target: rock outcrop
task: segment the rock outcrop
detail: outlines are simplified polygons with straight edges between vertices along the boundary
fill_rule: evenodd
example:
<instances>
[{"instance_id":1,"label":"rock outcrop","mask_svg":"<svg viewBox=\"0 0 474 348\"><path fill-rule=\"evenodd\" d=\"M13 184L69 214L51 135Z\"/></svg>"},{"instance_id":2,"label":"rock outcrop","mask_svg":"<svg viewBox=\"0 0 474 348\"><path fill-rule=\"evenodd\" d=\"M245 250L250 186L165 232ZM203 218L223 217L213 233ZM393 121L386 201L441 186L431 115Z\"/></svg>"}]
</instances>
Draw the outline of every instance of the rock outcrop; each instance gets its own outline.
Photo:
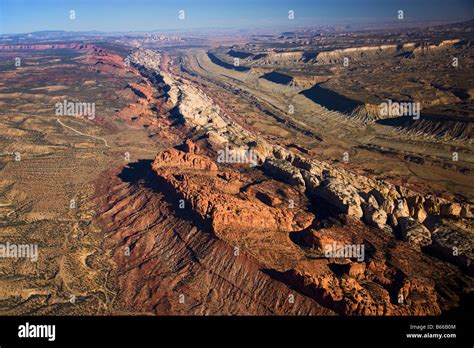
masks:
<instances>
[{"instance_id":1,"label":"rock outcrop","mask_svg":"<svg viewBox=\"0 0 474 348\"><path fill-rule=\"evenodd\" d=\"M466 226L460 226L459 223L453 223L449 221L441 221L441 223L437 224L432 234L433 245L432 246L434 251L438 253L444 258L453 262L461 266L471 274L474 274L474 251L473 247L474 243L474 233L467 230Z\"/></svg>"},{"instance_id":2,"label":"rock outcrop","mask_svg":"<svg viewBox=\"0 0 474 348\"><path fill-rule=\"evenodd\" d=\"M388 217L386 212L380 208L377 202L374 197L375 196L370 196L370 200L366 203L362 203L362 207L364 219L369 225L382 229L386 226Z\"/></svg>"},{"instance_id":3,"label":"rock outcrop","mask_svg":"<svg viewBox=\"0 0 474 348\"><path fill-rule=\"evenodd\" d=\"M323 201L333 205L342 213L357 218L361 218L368 224L381 229L388 224L392 227L398 227L400 219L412 218L421 224L430 216L434 216L450 218L471 218L473 209L472 205L452 202L428 194L424 195L385 181L376 180L349 172L341 168L333 167L325 163L306 159L299 155L294 155L282 147L274 146L271 154L267 156L263 167L264 172L276 179L285 182L294 184L306 190L307 194L317 203Z\"/></svg>"},{"instance_id":4,"label":"rock outcrop","mask_svg":"<svg viewBox=\"0 0 474 348\"><path fill-rule=\"evenodd\" d=\"M185 152L174 149L170 149L158 153L152 166L153 169L157 171L162 168L175 167L184 168L188 168L198 170L217 171L218 169L217 164L205 156L201 156L190 152Z\"/></svg>"},{"instance_id":5,"label":"rock outcrop","mask_svg":"<svg viewBox=\"0 0 474 348\"><path fill-rule=\"evenodd\" d=\"M289 232L294 230L293 225L298 224L294 221L295 213L289 209L276 208L266 204L256 197L247 195L241 191L246 184L245 178L230 170L219 171L217 164L207 157L174 149L170 149L158 153L152 165L153 170L189 204L191 209L198 213L201 219L210 223L215 234L221 236L226 233L233 234L238 238L238 233L252 232L269 229ZM195 148L189 141L186 147Z\"/></svg>"},{"instance_id":6,"label":"rock outcrop","mask_svg":"<svg viewBox=\"0 0 474 348\"><path fill-rule=\"evenodd\" d=\"M300 171L296 168L292 166L289 162L282 160L273 160L267 159L263 165L263 170L273 177L279 180L298 187L305 187L305 181Z\"/></svg>"},{"instance_id":7,"label":"rock outcrop","mask_svg":"<svg viewBox=\"0 0 474 348\"><path fill-rule=\"evenodd\" d=\"M341 211L342 213L352 217L359 218L363 216L360 197L355 189L351 186L347 186L341 181L335 178L328 178L323 181L316 191L316 195L320 197Z\"/></svg>"},{"instance_id":8,"label":"rock outcrop","mask_svg":"<svg viewBox=\"0 0 474 348\"><path fill-rule=\"evenodd\" d=\"M400 232L403 239L409 243L415 246L426 246L431 244L431 234L429 230L424 226L415 220L411 218L407 217L403 217L398 220L399 222Z\"/></svg>"}]
</instances>

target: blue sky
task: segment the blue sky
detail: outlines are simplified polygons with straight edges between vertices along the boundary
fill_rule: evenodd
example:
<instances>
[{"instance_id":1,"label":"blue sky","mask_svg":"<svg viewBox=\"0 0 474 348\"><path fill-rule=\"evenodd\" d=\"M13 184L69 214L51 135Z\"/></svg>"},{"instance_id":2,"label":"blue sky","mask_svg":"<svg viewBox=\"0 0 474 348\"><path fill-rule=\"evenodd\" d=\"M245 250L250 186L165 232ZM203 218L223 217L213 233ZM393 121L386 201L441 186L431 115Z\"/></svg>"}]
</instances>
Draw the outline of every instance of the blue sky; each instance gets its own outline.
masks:
<instances>
[{"instance_id":1,"label":"blue sky","mask_svg":"<svg viewBox=\"0 0 474 348\"><path fill-rule=\"evenodd\" d=\"M406 21L430 21L435 20L460 21L474 18L474 0L0 0L0 33L20 33L45 30L87 31L91 30L108 31L142 31L202 28L253 28L301 26L337 24L372 23L388 21L395 21L397 10L404 9ZM288 18L288 10L295 10L295 19L290 22ZM178 20L178 10L185 10L185 20ZM75 10L76 20L69 20L69 10Z\"/></svg>"}]
</instances>

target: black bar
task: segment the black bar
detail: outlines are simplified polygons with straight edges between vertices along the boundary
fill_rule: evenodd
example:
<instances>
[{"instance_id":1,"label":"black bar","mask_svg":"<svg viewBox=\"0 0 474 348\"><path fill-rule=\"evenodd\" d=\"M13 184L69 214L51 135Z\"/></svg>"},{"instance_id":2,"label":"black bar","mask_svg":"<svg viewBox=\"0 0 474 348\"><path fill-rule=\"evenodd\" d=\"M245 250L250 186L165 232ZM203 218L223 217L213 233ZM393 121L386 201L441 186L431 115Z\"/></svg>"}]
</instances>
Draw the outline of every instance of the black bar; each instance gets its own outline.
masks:
<instances>
[{"instance_id":1,"label":"black bar","mask_svg":"<svg viewBox=\"0 0 474 348\"><path fill-rule=\"evenodd\" d=\"M329 346L340 345L376 345L380 346L384 344L426 346L446 345L451 347L462 346L472 347L474 340L472 315L465 315L461 317L244 317L221 316L217 317L160 316L112 317L56 317L44 316L0 317L0 348L29 345L53 346L69 344L123 345L137 346L150 344L155 345L205 345L216 344L220 345L239 344L278 345L296 346L322 344ZM18 338L19 326L27 323L39 325L55 325L55 340L51 342L46 338ZM407 334L418 333L425 334L430 332L440 334L456 334L456 338L407 338ZM422 331L414 328L410 329L410 325L433 325L433 329L426 328ZM436 329L436 325L456 325L456 329Z\"/></svg>"}]
</instances>

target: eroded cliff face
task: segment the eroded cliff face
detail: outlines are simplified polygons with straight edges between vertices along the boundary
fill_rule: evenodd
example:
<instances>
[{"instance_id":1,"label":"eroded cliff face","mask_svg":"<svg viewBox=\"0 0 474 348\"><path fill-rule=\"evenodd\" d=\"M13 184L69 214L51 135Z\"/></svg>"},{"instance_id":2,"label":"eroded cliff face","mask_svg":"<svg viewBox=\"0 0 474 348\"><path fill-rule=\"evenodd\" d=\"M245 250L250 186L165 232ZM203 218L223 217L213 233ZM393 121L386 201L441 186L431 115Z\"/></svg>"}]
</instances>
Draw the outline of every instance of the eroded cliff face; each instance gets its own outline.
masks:
<instances>
[{"instance_id":1,"label":"eroded cliff face","mask_svg":"<svg viewBox=\"0 0 474 348\"><path fill-rule=\"evenodd\" d=\"M297 227L302 228L306 226L298 226L301 221L297 219L298 212L278 205L274 206L266 204L259 198L258 194L265 195L258 190L262 184L255 183L256 177L243 175L237 171L227 170L219 170L217 164L206 156L172 149L159 153L152 165L152 169L178 193L183 197L183 201L189 202L191 209L199 214L200 218L209 222L215 235L221 237L225 235L231 235L236 241L241 238L243 233L256 233L260 231L271 230L286 232L292 231ZM275 197L268 197L267 202L281 202L283 197L275 195ZM250 186L253 190L247 190Z\"/></svg>"},{"instance_id":2,"label":"eroded cliff face","mask_svg":"<svg viewBox=\"0 0 474 348\"><path fill-rule=\"evenodd\" d=\"M177 110L184 124L181 135L182 143L175 138L158 151L154 161L140 161L104 174L104 180L98 187L101 210L99 218L107 233L107 247L112 249L118 266L117 301L123 309L162 314L198 314L383 315L437 315L458 306L462 295L472 290L473 207L358 174L330 164L303 156L259 138L235 123L212 99L189 82L181 80L157 66L147 65L149 55L135 55L135 63L163 74L169 93L165 96L167 108ZM228 147L257 152L255 165L218 161L218 153ZM148 100L146 91L131 85L132 90ZM161 127L172 129L174 124L160 122Z\"/></svg>"},{"instance_id":3,"label":"eroded cliff face","mask_svg":"<svg viewBox=\"0 0 474 348\"><path fill-rule=\"evenodd\" d=\"M166 181L151 170L150 162L132 164L129 168L105 173L103 182L99 186L101 210L100 220L107 231L106 247L112 249L117 268L117 292L115 306L125 312L161 314L230 315L333 315L333 311L321 305L315 300L299 293L286 284L274 278L265 265L243 249L229 243L213 234L207 220L196 214L188 201L180 208L180 194Z\"/></svg>"},{"instance_id":4,"label":"eroded cliff face","mask_svg":"<svg viewBox=\"0 0 474 348\"><path fill-rule=\"evenodd\" d=\"M207 155L199 153L199 146L188 141L183 150L171 149L160 152L152 163L133 164L103 189L108 195L102 219L111 232L109 241L120 269L119 298L125 308L132 307L161 314L327 314L332 312L347 315L436 315L455 306L459 299L458 294L473 285L468 275L463 275L456 266L421 252L420 245L408 238L397 238L392 229L385 226L371 227L347 211L341 221L334 220L323 213L313 210L311 206L327 207L328 199L316 195L311 203L302 192L291 185L276 181L255 169L255 173L243 173L239 170L220 166ZM332 245L364 245L363 261L353 257L326 256L325 251ZM399 223L411 213L407 203L407 210L400 212ZM444 206L444 214L455 214L457 210ZM292 307L296 295L299 309Z\"/></svg>"}]
</instances>

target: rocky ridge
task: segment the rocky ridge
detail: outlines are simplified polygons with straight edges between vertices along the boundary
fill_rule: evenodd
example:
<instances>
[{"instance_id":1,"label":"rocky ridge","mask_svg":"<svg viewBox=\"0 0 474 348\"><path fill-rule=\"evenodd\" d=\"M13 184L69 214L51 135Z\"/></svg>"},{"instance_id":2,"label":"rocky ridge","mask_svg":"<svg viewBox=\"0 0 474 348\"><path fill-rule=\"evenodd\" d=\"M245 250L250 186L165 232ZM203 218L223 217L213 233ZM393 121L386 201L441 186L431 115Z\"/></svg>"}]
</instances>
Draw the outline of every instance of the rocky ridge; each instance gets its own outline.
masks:
<instances>
[{"instance_id":1,"label":"rocky ridge","mask_svg":"<svg viewBox=\"0 0 474 348\"><path fill-rule=\"evenodd\" d=\"M188 141L182 149L172 149L161 151L151 166L158 177L171 187L200 220L208 224L218 238L234 244L249 240L259 233L281 241L281 246L293 261L282 264L274 258L262 256L260 246L247 246L247 250L270 268L277 270L275 277L341 314L438 314L447 307L445 299L437 292L429 271L423 272L427 278L418 276L419 266L395 265L379 254L390 243L397 241L395 253L400 260L418 258L419 264L436 263L448 269L447 274L453 274L453 266L443 262L447 259L460 266L468 273L472 272L472 250L461 241L472 240L473 232L472 226L473 210L471 204L461 204L418 192L387 182L356 174L342 168L296 154L282 147L254 137L251 133L236 124L204 93L190 83L165 71L159 71L169 88L168 99L194 134L205 134L207 148L200 154L200 146ZM307 252L319 253L333 243L360 243L364 235L372 241L365 245L375 247L375 253L364 263L348 260L297 261L301 255L294 243ZM233 165L216 163L213 157L224 145L258 152L258 168L250 172L240 170ZM329 219L336 218L351 224L351 228L336 225L318 226L311 210L325 208L331 212ZM288 205L289 197L294 197L306 207L293 212ZM269 178L284 185L277 193L264 184ZM146 60L138 56L134 63L146 66ZM289 234L295 234L293 244L288 238ZM368 288L361 284L367 281L372 284ZM425 251L437 259L425 256Z\"/></svg>"},{"instance_id":2,"label":"rocky ridge","mask_svg":"<svg viewBox=\"0 0 474 348\"><path fill-rule=\"evenodd\" d=\"M420 193L383 181L370 178L315 160L309 159L294 153L278 145L271 144L262 139L257 140L252 134L236 124L203 92L181 80L174 82L172 75L161 72L171 87L171 91L178 90L178 108L189 126L205 129L210 140L219 139L213 143L215 147L230 146L241 149L251 149L258 153L258 158L264 172L276 179L290 184L307 193L309 198L317 201L321 199L337 209L342 214L359 219L368 224L382 229L389 228L398 231L400 218L411 218L422 224L427 218L445 221L464 219L469 227L463 232L464 238L469 238L474 232L472 221L474 212L472 205L453 202L427 194ZM463 256L471 260L474 255L472 251Z\"/></svg>"}]
</instances>

